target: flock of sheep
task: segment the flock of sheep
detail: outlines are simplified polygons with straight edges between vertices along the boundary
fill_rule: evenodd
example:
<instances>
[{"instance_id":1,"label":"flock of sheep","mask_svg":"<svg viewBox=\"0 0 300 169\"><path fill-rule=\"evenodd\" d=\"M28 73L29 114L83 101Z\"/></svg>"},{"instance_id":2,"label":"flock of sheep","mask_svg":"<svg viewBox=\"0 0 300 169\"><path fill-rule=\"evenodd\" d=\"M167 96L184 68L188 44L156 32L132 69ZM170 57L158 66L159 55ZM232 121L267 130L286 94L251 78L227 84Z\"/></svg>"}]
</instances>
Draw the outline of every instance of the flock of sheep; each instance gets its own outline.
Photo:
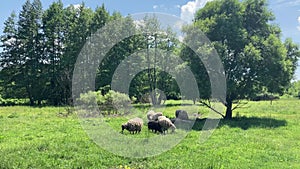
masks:
<instances>
[{"instance_id":1,"label":"flock of sheep","mask_svg":"<svg viewBox=\"0 0 300 169\"><path fill-rule=\"evenodd\" d=\"M152 110L150 110L147 114L148 123L147 125L149 130L156 133L159 132L165 134L165 132L169 129L173 132L175 131L176 127L174 124L175 120L178 119L185 120L189 120L187 112L183 110L176 110L175 114L176 118L176 119L172 119L172 120L165 116L164 117L162 112L156 112ZM131 135L132 134L139 133L141 130L143 126L143 120L140 118L136 117L127 121L126 123L122 124L122 133L123 133L125 129L129 131Z\"/></svg>"}]
</instances>

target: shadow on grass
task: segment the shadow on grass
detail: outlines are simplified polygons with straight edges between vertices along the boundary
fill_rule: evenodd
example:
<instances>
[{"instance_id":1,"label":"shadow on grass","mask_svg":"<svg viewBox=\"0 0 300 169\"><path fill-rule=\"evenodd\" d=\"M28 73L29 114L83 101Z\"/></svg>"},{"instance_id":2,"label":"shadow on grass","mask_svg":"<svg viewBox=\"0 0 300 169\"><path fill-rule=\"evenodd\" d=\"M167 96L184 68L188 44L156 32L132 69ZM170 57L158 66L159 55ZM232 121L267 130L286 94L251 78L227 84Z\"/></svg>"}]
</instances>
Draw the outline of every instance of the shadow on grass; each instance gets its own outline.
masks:
<instances>
[{"instance_id":1,"label":"shadow on grass","mask_svg":"<svg viewBox=\"0 0 300 169\"><path fill-rule=\"evenodd\" d=\"M170 104L165 104L157 105L155 106L159 108L160 107L168 107L183 106L203 106L203 104L195 103L197 104L182 103L168 103ZM140 109L142 108L147 109L151 107L153 107L153 105L147 104L134 104L133 107L136 108L140 108Z\"/></svg>"},{"instance_id":2,"label":"shadow on grass","mask_svg":"<svg viewBox=\"0 0 300 169\"><path fill-rule=\"evenodd\" d=\"M217 128L219 128L223 126L228 126L234 128L240 128L244 130L246 130L252 128L264 128L269 129L281 127L287 125L287 121L285 120L280 120L271 118L261 117L236 117L230 120L221 119L219 123ZM193 127L191 128L194 130L200 131L203 127L206 120L207 119L197 119L195 122Z\"/></svg>"}]
</instances>

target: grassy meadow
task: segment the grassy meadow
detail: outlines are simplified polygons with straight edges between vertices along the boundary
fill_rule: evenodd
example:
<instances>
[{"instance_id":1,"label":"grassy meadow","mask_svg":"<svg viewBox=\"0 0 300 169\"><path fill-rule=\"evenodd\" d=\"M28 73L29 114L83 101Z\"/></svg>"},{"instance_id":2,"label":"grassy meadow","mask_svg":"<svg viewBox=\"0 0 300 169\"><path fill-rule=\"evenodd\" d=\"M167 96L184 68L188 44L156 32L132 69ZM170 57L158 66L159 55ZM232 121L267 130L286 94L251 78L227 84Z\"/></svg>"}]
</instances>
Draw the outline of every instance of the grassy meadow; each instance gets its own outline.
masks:
<instances>
[{"instance_id":1,"label":"grassy meadow","mask_svg":"<svg viewBox=\"0 0 300 169\"><path fill-rule=\"evenodd\" d=\"M86 133L83 129L76 114L66 116L66 109L63 107L28 107L24 106L0 107L0 168L115 168L132 168L168 168L172 169L181 168L185 169L192 168L234 168L267 168L279 169L286 168L300 168L300 100L292 99L281 99L283 100L273 101L272 106L269 101L254 102L250 102L242 108L234 110L234 120L221 120L217 128L209 138L204 143L199 141L200 133L205 120L197 121L190 132L178 145L166 152L156 156L144 158L129 158L116 155L109 152L98 146ZM121 124L128 119L124 117L108 117L104 120L119 133ZM177 108L173 103L169 101L169 105L162 109L163 113L172 117ZM145 126L139 135L131 135L127 132L124 133L130 137L144 137L156 134L147 132L147 126ZM197 106L204 119L209 110L201 106ZM137 108L143 111L147 109L137 106ZM187 109L192 106L186 106Z\"/></svg>"}]
</instances>

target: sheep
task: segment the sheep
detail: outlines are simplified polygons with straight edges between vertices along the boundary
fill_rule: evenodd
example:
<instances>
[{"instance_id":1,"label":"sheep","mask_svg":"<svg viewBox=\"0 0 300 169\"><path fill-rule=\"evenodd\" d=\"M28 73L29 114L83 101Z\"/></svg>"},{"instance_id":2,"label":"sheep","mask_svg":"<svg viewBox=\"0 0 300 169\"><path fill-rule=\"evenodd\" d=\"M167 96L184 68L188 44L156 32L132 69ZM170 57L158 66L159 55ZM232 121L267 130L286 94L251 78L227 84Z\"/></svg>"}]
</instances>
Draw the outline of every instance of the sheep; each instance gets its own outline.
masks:
<instances>
[{"instance_id":1,"label":"sheep","mask_svg":"<svg viewBox=\"0 0 300 169\"><path fill-rule=\"evenodd\" d=\"M125 128L127 130L131 133L129 134L133 133L132 134L136 133L140 133L141 130L143 125L143 120L140 118L136 118L138 117L131 119L126 122L127 123L122 124L122 132L123 134Z\"/></svg>"},{"instance_id":2,"label":"sheep","mask_svg":"<svg viewBox=\"0 0 300 169\"><path fill-rule=\"evenodd\" d=\"M157 121L159 116L162 116L163 115L162 112L158 112L156 113L152 110L150 110L147 114L147 119L150 121Z\"/></svg>"},{"instance_id":3,"label":"sheep","mask_svg":"<svg viewBox=\"0 0 300 169\"><path fill-rule=\"evenodd\" d=\"M151 130L153 132L154 130L155 134L158 130L161 134L163 132L161 127L158 122L159 121L149 121L148 124L148 130Z\"/></svg>"},{"instance_id":4,"label":"sheep","mask_svg":"<svg viewBox=\"0 0 300 169\"><path fill-rule=\"evenodd\" d=\"M158 117L163 116L162 112L158 112L156 113L152 116L152 120L157 121L158 119Z\"/></svg>"},{"instance_id":5,"label":"sheep","mask_svg":"<svg viewBox=\"0 0 300 169\"><path fill-rule=\"evenodd\" d=\"M152 120L152 117L155 113L155 111L151 110L147 112L147 118L149 121Z\"/></svg>"},{"instance_id":6,"label":"sheep","mask_svg":"<svg viewBox=\"0 0 300 169\"><path fill-rule=\"evenodd\" d=\"M187 112L184 110L176 110L175 114L176 118L183 120L188 120L189 118Z\"/></svg>"},{"instance_id":7,"label":"sheep","mask_svg":"<svg viewBox=\"0 0 300 169\"><path fill-rule=\"evenodd\" d=\"M159 116L158 118L158 122L162 129L162 130L164 134L166 130L168 131L169 127L173 133L174 132L176 128L176 126L172 123L170 119L164 116Z\"/></svg>"}]
</instances>

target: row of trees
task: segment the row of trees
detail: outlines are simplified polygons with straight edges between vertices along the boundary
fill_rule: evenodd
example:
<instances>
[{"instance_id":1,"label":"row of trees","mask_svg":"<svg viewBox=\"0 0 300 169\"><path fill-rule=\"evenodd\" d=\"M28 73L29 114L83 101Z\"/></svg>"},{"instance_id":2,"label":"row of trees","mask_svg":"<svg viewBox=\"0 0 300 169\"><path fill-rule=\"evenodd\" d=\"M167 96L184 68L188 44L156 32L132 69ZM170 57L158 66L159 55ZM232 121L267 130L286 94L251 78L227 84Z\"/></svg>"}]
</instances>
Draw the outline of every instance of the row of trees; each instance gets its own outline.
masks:
<instances>
[{"instance_id":1,"label":"row of trees","mask_svg":"<svg viewBox=\"0 0 300 169\"><path fill-rule=\"evenodd\" d=\"M65 8L61 1L55 2L46 10L43 12L40 0L34 0L31 4L30 0L27 0L23 6L18 16L13 12L10 17L6 20L3 34L1 37L1 46L3 50L0 57L1 69L1 95L5 98L28 98L30 101L30 105L41 104L43 100L52 105L62 105L72 103L71 92L72 74L77 57L88 38L108 22L115 20L124 20L127 24L128 28L115 25L116 29L123 30L129 30L141 33L123 40L111 49L99 67L96 78L96 89L101 89L103 93L109 90L114 72L123 59L138 50L143 49L147 49L148 53L140 54L141 61L149 63L149 67L163 58L153 57L158 52L151 49L167 49L174 52L175 41L171 31L159 34L161 28L156 18L152 17L148 17L144 18L144 23L138 27L130 17L123 18L117 11L111 14L105 9L104 5L97 7L94 11L86 7L83 2L80 6L71 5ZM130 96L135 96L141 100L145 93L150 93L156 88L167 90L167 94L175 98L179 97L179 92L174 81L171 76L161 71L154 69L150 69L139 73L133 81L130 87ZM156 103L160 103L161 97L156 94L152 94L152 100ZM160 56L170 55L170 51L168 54L160 54ZM151 34L155 32L158 34Z\"/></svg>"},{"instance_id":2,"label":"row of trees","mask_svg":"<svg viewBox=\"0 0 300 169\"><path fill-rule=\"evenodd\" d=\"M72 5L64 8L61 1L55 2L45 11L42 10L42 6L40 0L34 0L32 3L27 0L18 16L13 12L10 17L6 20L3 34L1 38L3 52L1 54L1 86L3 86L2 96L6 98L29 98L31 105L40 104L43 100L47 100L51 104L55 105L64 104L69 104L71 95L71 84L73 68L77 57L88 36L104 25L109 20L116 18L120 18L121 14L115 13L110 16L104 6L98 7L93 11L82 4L78 7Z\"/></svg>"},{"instance_id":3,"label":"row of trees","mask_svg":"<svg viewBox=\"0 0 300 169\"><path fill-rule=\"evenodd\" d=\"M123 40L112 48L101 63L96 76L96 89L100 89L103 95L109 90L112 79L118 66L132 54L136 54L136 60L128 60L128 72L138 63L145 63L148 68L135 76L130 85L129 93L130 97L135 97L141 100L145 95L150 95L153 104L160 104L164 94L155 89L163 90L167 98L181 98L178 83L168 72L173 71L181 72L183 67L189 67L195 76L199 88L200 98L185 98L189 99L209 99L211 94L209 77L205 67L199 58L189 46L196 46L195 35L202 31L210 40L221 58L225 71L227 87L226 100L222 101L227 108L225 118L232 118L232 112L236 107L232 107L234 101L242 99L248 99L262 92L278 93L282 94L290 83L296 68L298 59L300 55L298 46L289 39L282 42L280 28L272 23L276 17L269 11L265 0L246 0L241 2L237 0L216 0L210 2L196 13L194 22L183 29L185 34L184 45L174 38L175 34L169 29L163 30L155 17L144 17L143 24L137 25L130 16L122 19L126 24L122 26L115 25L118 30L131 30L136 35ZM119 13L110 14L103 5L94 11L84 5L63 7L62 1L54 2L47 10L43 11L40 0L31 1L27 0L18 16L14 13L6 20L4 32L1 38L3 52L1 54L1 94L6 98L29 98L31 105L39 104L45 99L50 105L71 104L71 88L72 74L77 57L86 41L89 37L108 22L123 18ZM178 65L172 63L176 58L180 57L185 63ZM203 52L203 44L199 43L198 50ZM173 69L170 64L177 67Z\"/></svg>"}]
</instances>

